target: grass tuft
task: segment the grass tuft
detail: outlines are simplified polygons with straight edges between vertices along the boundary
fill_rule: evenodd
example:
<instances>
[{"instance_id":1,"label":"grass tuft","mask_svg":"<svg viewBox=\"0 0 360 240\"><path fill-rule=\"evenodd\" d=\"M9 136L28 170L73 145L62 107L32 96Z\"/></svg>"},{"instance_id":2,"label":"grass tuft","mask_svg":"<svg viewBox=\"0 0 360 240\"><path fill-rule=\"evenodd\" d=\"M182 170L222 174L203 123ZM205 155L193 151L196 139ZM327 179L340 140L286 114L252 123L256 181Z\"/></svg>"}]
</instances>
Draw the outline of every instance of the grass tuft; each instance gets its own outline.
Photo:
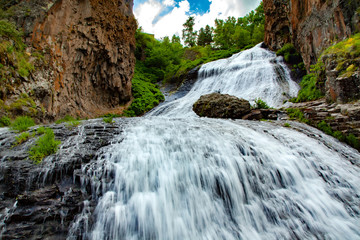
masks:
<instances>
[{"instance_id":1,"label":"grass tuft","mask_svg":"<svg viewBox=\"0 0 360 240\"><path fill-rule=\"evenodd\" d=\"M55 136L53 130L49 128L45 128L44 130L44 134L37 139L34 146L29 150L29 158L35 162L33 163L39 164L45 157L50 155L56 153L58 149L58 147L61 143L61 141L59 141L55 140Z\"/></svg>"}]
</instances>

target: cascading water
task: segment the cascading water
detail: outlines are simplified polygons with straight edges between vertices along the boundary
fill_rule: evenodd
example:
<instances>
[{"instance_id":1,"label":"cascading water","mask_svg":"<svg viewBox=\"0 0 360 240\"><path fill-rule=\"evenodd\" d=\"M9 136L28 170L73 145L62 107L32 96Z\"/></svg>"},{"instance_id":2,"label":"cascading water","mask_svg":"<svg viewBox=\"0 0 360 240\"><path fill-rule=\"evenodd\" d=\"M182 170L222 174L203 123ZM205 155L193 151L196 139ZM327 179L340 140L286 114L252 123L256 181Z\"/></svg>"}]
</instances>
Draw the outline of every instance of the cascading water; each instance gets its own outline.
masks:
<instances>
[{"instance_id":1,"label":"cascading water","mask_svg":"<svg viewBox=\"0 0 360 240\"><path fill-rule=\"evenodd\" d=\"M198 100L201 95L216 92L233 95L253 102L257 98L264 100L270 107L279 107L290 97L296 97L299 87L295 82L291 80L289 70L283 62L281 57L276 57L276 54L261 47L261 43L252 49L238 53L229 58L208 63L202 66L199 72L198 80L188 94L182 98L165 104L148 115L159 115L169 117L176 117L195 116L195 113L191 110L194 103Z\"/></svg>"},{"instance_id":2,"label":"cascading water","mask_svg":"<svg viewBox=\"0 0 360 240\"><path fill-rule=\"evenodd\" d=\"M98 160L97 164L85 166L83 172L91 176L93 188L103 192L95 211L95 222L91 231L83 238L96 239L147 239L178 240L227 239L360 239L360 184L359 153L314 129L294 123L297 131L272 123L198 118L191 110L191 105L203 94L218 91L252 100L259 97L273 106L279 106L282 102L284 95L295 96L298 86L290 80L287 69L274 54L258 47L236 55L229 59L204 65L200 71L198 81L185 97L163 105L147 116L133 121Z\"/></svg>"}]
</instances>

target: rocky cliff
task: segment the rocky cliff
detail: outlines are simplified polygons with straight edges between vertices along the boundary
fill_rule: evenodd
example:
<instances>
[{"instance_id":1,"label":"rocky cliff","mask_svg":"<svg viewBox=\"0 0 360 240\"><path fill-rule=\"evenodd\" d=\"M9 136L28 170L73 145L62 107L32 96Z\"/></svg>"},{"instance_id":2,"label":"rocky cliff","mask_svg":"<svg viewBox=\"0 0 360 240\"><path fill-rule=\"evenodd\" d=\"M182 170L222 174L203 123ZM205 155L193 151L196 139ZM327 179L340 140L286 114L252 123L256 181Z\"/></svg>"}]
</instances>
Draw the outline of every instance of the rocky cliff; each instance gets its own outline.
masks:
<instances>
[{"instance_id":1,"label":"rocky cliff","mask_svg":"<svg viewBox=\"0 0 360 240\"><path fill-rule=\"evenodd\" d=\"M50 0L46 1L32 0L30 1L9 1L4 7L13 11L11 18L23 32L28 47L27 52L32 58L35 52L41 53L43 57L43 64L37 64L31 75L19 84L13 94L9 94L3 100L12 102L19 93L27 93L42 109L47 119L59 118L68 115L83 117L95 117L110 111L115 111L131 100L131 80L134 72L135 60L134 56L136 23L132 11L133 1L129 0L101 1L97 0Z\"/></svg>"},{"instance_id":2,"label":"rocky cliff","mask_svg":"<svg viewBox=\"0 0 360 240\"><path fill-rule=\"evenodd\" d=\"M334 42L347 38L353 33L360 30L359 16L360 16L359 10L360 4L359 0L332 0L328 1L322 0L305 0L301 1L293 0L264 0L264 8L266 21L265 26L265 42L270 49L274 50L278 50L286 43L293 43L301 54L307 69L309 69L310 65L314 64L324 49L328 47Z\"/></svg>"}]
</instances>

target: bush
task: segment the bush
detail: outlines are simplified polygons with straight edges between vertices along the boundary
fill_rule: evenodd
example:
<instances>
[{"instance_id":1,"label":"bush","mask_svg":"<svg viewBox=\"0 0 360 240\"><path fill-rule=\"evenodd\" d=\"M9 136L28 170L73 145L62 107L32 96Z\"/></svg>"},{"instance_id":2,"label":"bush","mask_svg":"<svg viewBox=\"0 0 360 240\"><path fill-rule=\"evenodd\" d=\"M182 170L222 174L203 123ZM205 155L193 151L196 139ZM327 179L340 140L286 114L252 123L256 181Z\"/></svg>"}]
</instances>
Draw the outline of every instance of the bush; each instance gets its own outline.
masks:
<instances>
[{"instance_id":1,"label":"bush","mask_svg":"<svg viewBox=\"0 0 360 240\"><path fill-rule=\"evenodd\" d=\"M113 117L111 116L107 116L109 117L103 117L103 121L106 123L112 124L113 122Z\"/></svg>"},{"instance_id":2,"label":"bush","mask_svg":"<svg viewBox=\"0 0 360 240\"><path fill-rule=\"evenodd\" d=\"M27 116L18 116L11 125L11 129L12 129L19 132L27 131L29 127L31 127L35 125L35 123L33 119Z\"/></svg>"},{"instance_id":3,"label":"bush","mask_svg":"<svg viewBox=\"0 0 360 240\"><path fill-rule=\"evenodd\" d=\"M295 109L291 108L288 108L287 111L287 113L291 120L300 120L298 121L303 122L308 124L310 123L309 119L305 118L304 114L300 109L294 108Z\"/></svg>"},{"instance_id":4,"label":"bush","mask_svg":"<svg viewBox=\"0 0 360 240\"><path fill-rule=\"evenodd\" d=\"M36 134L41 135L45 133L45 127L42 126L36 129Z\"/></svg>"},{"instance_id":5,"label":"bush","mask_svg":"<svg viewBox=\"0 0 360 240\"><path fill-rule=\"evenodd\" d=\"M302 60L299 54L296 50L294 46L290 43L287 43L279 50L275 53L279 56L284 56L284 58L285 62L290 63L296 64L302 61Z\"/></svg>"},{"instance_id":6,"label":"bush","mask_svg":"<svg viewBox=\"0 0 360 240\"><path fill-rule=\"evenodd\" d=\"M35 143L35 144L29 151L29 155L30 159L34 161L34 163L38 164L42 161L44 157L48 156L57 152L58 148L58 147L61 143L61 141L59 141L55 140L55 136L53 130L49 128L46 128L45 131L44 135L40 136Z\"/></svg>"},{"instance_id":7,"label":"bush","mask_svg":"<svg viewBox=\"0 0 360 240\"><path fill-rule=\"evenodd\" d=\"M288 123L284 123L284 127L287 127L288 128L292 126Z\"/></svg>"},{"instance_id":8,"label":"bush","mask_svg":"<svg viewBox=\"0 0 360 240\"><path fill-rule=\"evenodd\" d=\"M11 121L9 117L5 116L4 116L0 118L0 127L4 127L9 126L11 125Z\"/></svg>"},{"instance_id":9,"label":"bush","mask_svg":"<svg viewBox=\"0 0 360 240\"><path fill-rule=\"evenodd\" d=\"M73 128L79 125L80 125L81 122L73 117L69 115L66 115L65 117L54 122L57 124L65 123L68 128Z\"/></svg>"},{"instance_id":10,"label":"bush","mask_svg":"<svg viewBox=\"0 0 360 240\"><path fill-rule=\"evenodd\" d=\"M325 133L329 135L333 135L333 131L331 127L324 121L322 121L318 123L317 128L319 129Z\"/></svg>"},{"instance_id":11,"label":"bush","mask_svg":"<svg viewBox=\"0 0 360 240\"><path fill-rule=\"evenodd\" d=\"M28 132L24 132L19 135L20 136L15 137L16 141L14 145L19 145L27 141L30 137L30 133Z\"/></svg>"},{"instance_id":12,"label":"bush","mask_svg":"<svg viewBox=\"0 0 360 240\"><path fill-rule=\"evenodd\" d=\"M163 95L156 85L150 82L148 78L140 71L136 71L132 81L132 91L134 99L128 110L125 111L125 115L130 117L139 116L150 110L156 106L165 99ZM138 67L139 65L135 66Z\"/></svg>"},{"instance_id":13,"label":"bush","mask_svg":"<svg viewBox=\"0 0 360 240\"><path fill-rule=\"evenodd\" d=\"M360 149L360 145L359 141L354 134L349 134L346 138L346 143L347 143L351 146L359 150Z\"/></svg>"},{"instance_id":14,"label":"bush","mask_svg":"<svg viewBox=\"0 0 360 240\"><path fill-rule=\"evenodd\" d=\"M259 98L255 99L255 105L252 107L255 109L268 109L270 108L267 104L266 102Z\"/></svg>"},{"instance_id":15,"label":"bush","mask_svg":"<svg viewBox=\"0 0 360 240\"><path fill-rule=\"evenodd\" d=\"M304 76L300 84L301 88L301 89L298 94L297 98L290 99L291 102L303 102L315 100L320 98L324 96L317 86L318 82L318 77L315 73L311 73L305 76Z\"/></svg>"}]
</instances>

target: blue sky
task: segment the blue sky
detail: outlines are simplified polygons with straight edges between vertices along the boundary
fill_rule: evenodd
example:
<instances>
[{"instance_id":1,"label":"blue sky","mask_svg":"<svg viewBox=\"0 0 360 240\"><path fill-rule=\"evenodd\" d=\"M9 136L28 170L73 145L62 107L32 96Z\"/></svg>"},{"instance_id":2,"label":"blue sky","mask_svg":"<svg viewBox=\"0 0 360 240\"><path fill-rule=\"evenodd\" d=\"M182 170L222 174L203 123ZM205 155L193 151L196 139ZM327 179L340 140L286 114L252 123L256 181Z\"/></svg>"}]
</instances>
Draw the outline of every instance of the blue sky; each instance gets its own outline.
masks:
<instances>
[{"instance_id":1,"label":"blue sky","mask_svg":"<svg viewBox=\"0 0 360 240\"><path fill-rule=\"evenodd\" d=\"M159 39L166 36L171 36L174 34L180 36L183 28L183 24L189 16L195 16L195 29L197 30L207 25L214 26L214 21L216 18L221 19L225 19L230 16L241 17L245 15L250 11L255 9L259 5L261 0L197 0L199 1L191 0L134 0L134 15L145 32L155 34L155 37Z\"/></svg>"}]
</instances>

